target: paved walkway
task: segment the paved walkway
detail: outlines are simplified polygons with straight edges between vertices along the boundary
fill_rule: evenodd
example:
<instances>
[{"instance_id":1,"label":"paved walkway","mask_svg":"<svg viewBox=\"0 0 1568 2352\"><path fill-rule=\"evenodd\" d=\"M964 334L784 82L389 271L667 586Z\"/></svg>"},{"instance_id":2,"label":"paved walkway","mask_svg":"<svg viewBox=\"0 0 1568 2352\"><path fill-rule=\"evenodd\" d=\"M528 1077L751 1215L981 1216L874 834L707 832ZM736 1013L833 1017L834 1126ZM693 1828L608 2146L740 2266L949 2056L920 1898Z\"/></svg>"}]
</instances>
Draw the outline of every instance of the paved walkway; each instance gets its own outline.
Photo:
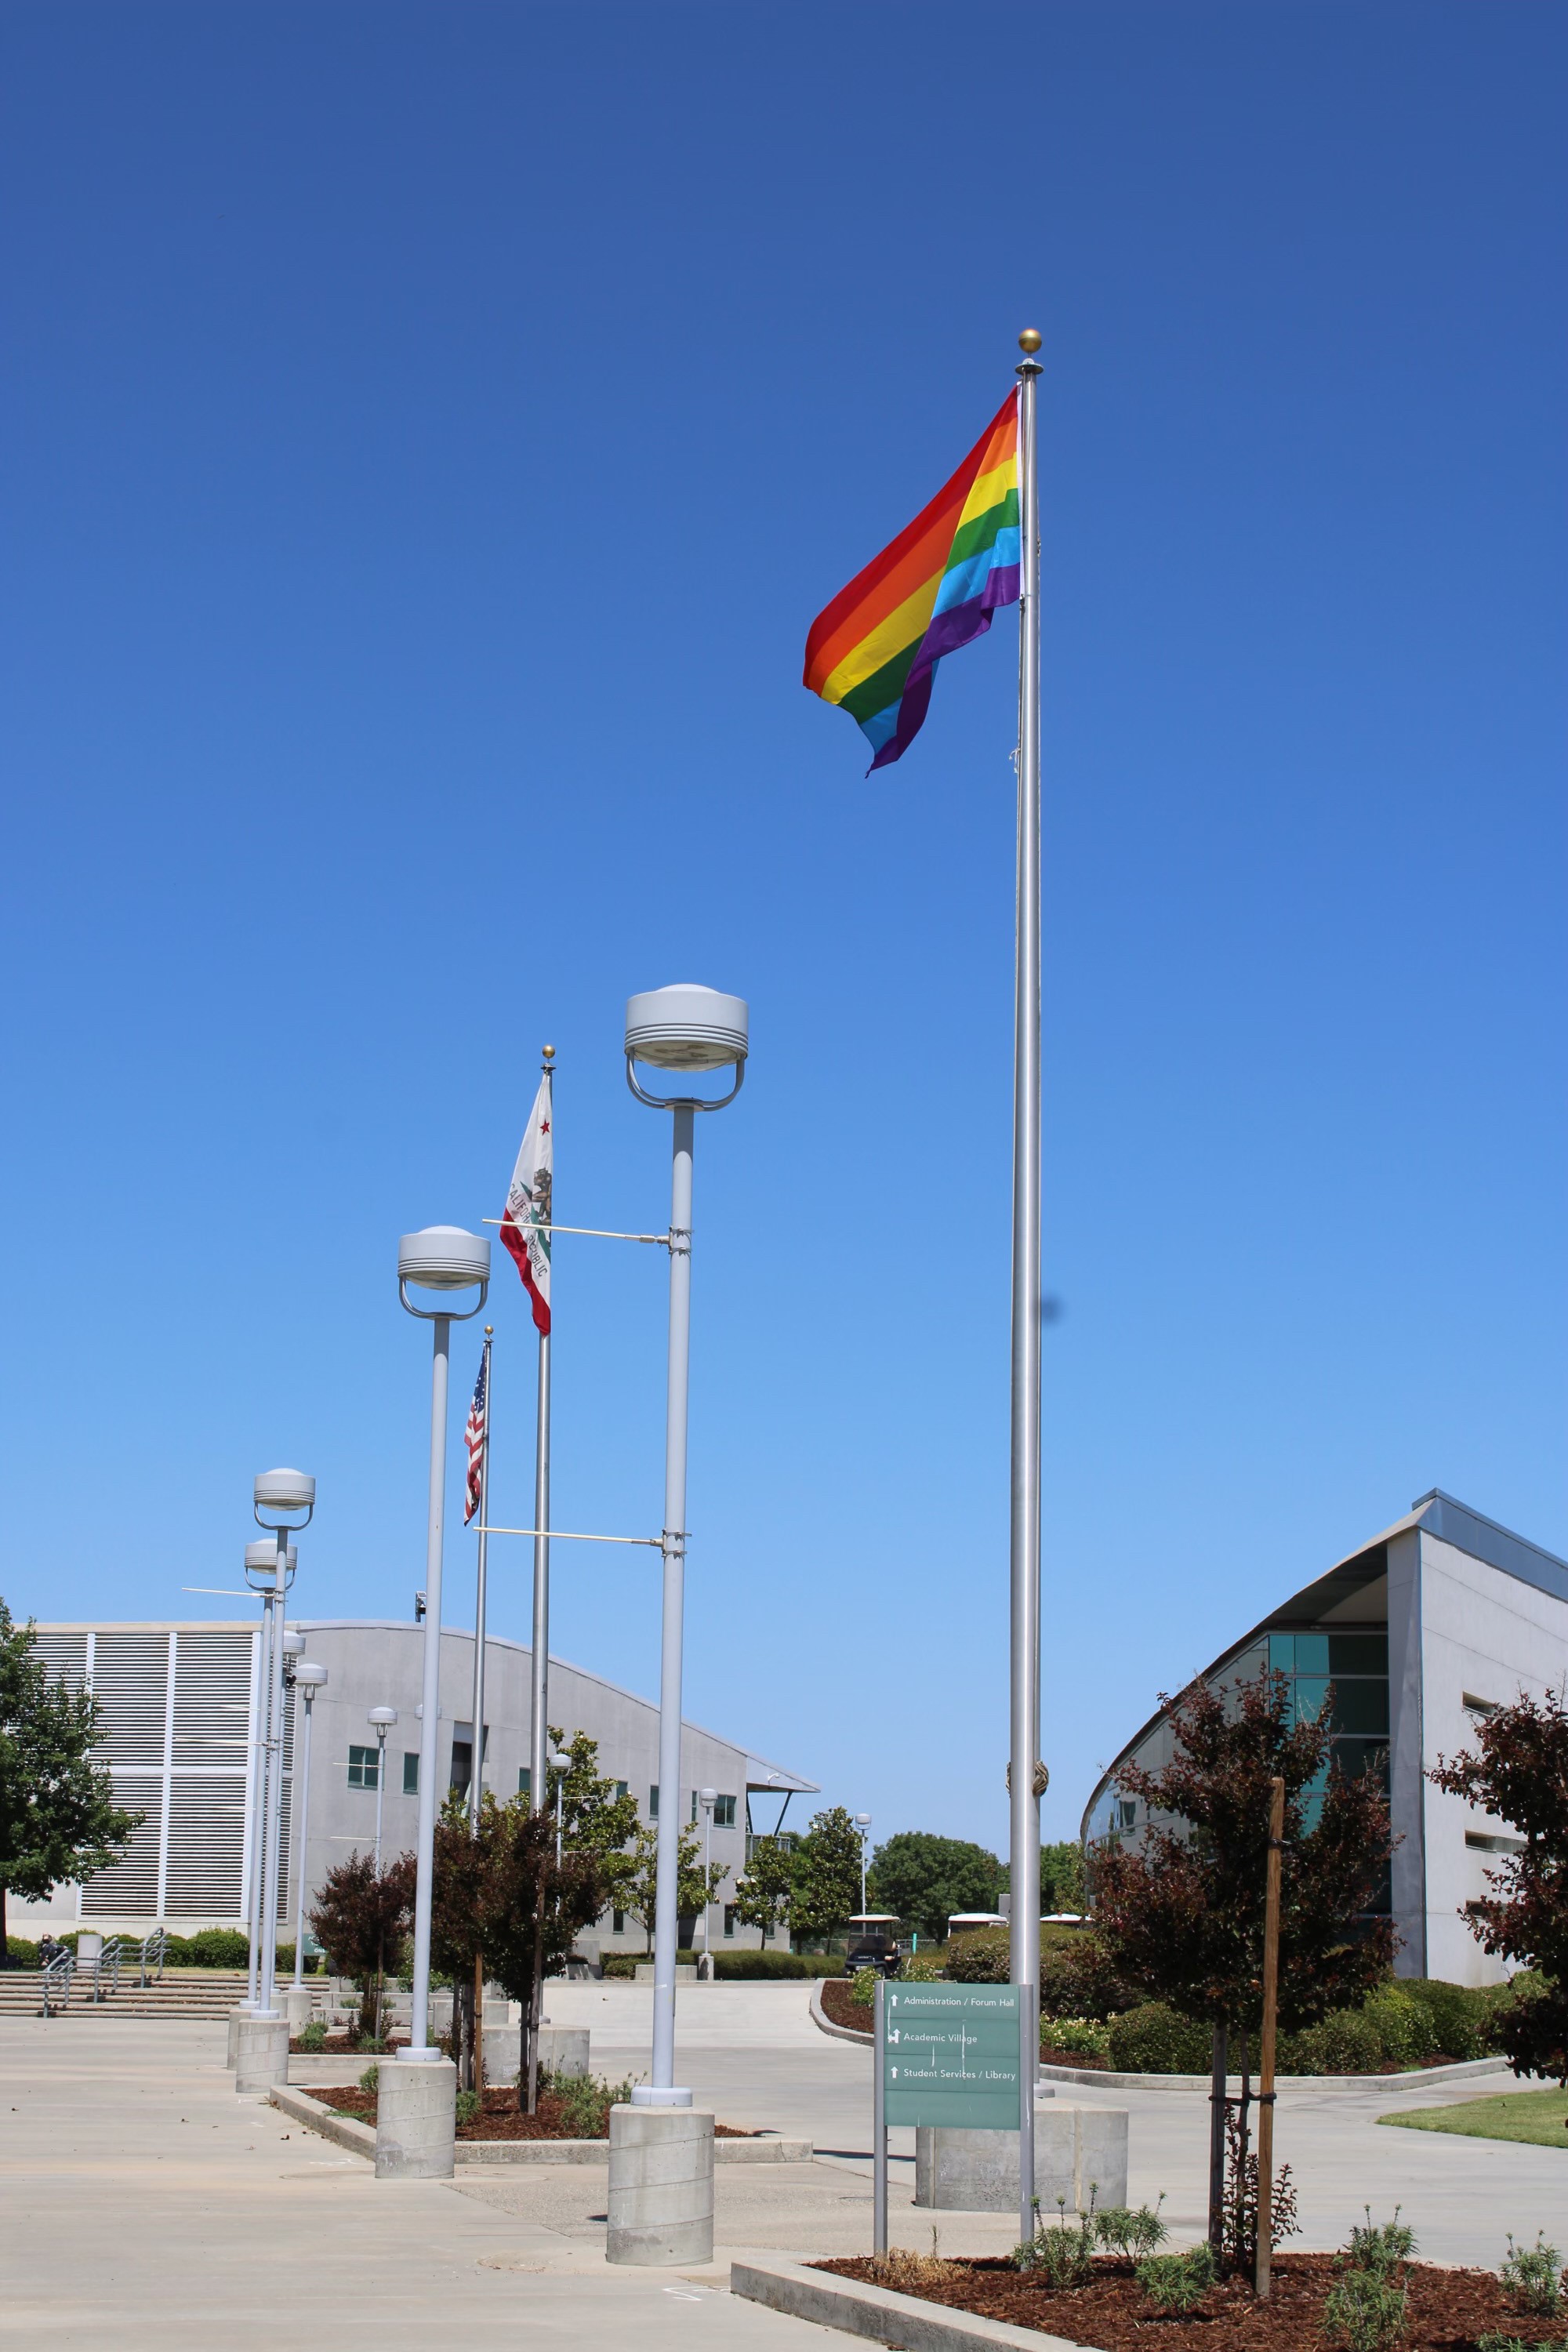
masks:
<instances>
[{"instance_id":1,"label":"paved walkway","mask_svg":"<svg viewBox=\"0 0 1568 2352\"><path fill-rule=\"evenodd\" d=\"M679 2073L723 2120L806 2134L821 2153L811 2166L718 2168L716 2265L684 2274L612 2270L603 2259L605 2168L571 2166L465 2172L456 2183L377 2184L365 2160L331 2147L268 2106L237 2100L223 2061L224 2028L205 2021L96 2018L0 2019L0 2335L70 2347L116 2343L171 2352L326 2338L353 2352L413 2352L455 2336L478 2352L516 2342L582 2352L638 2344L684 2351L829 2352L837 2336L728 2298L728 2261L746 2248L822 2254L869 2247L869 2053L818 2032L800 1986L683 1988L679 2015ZM1497 2265L1507 2235L1563 2237L1568 2208L1568 2151L1380 2128L1374 2117L1391 2106L1495 2094L1508 2076L1402 2093L1288 2089L1279 2101L1279 2147L1300 2184L1304 2246L1336 2247L1368 2201L1380 2219L1400 2203L1429 2259ZM1165 2198L1178 2242L1202 2231L1207 2108L1199 2091L1101 2092L1061 2086L1058 2096L1130 2108L1132 2200ZM647 2073L647 1994L640 1988L552 1988L552 2020L592 2026L595 2073ZM890 2221L896 2242L930 2248L932 2217L912 2209L912 2135L896 2135ZM1016 2232L1009 2215L935 2216L944 2253L1004 2252ZM294 2080L341 2081L365 2062L295 2059Z\"/></svg>"}]
</instances>

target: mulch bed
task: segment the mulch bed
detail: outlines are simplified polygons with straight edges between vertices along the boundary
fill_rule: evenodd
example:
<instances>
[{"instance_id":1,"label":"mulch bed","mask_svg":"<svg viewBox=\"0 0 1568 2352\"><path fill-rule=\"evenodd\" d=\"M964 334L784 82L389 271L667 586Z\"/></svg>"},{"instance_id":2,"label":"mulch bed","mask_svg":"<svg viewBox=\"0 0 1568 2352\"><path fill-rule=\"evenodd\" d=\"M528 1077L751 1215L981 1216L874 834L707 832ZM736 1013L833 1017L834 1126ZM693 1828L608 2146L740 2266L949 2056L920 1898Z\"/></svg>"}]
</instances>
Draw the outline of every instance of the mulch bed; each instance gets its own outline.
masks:
<instances>
[{"instance_id":1,"label":"mulch bed","mask_svg":"<svg viewBox=\"0 0 1568 2352\"><path fill-rule=\"evenodd\" d=\"M1259 2305L1246 2279L1231 2277L1210 2290L1194 2312L1183 2316L1159 2316L1138 2286L1129 2261L1097 2257L1093 2282L1079 2289L1054 2290L1002 2259L925 2264L920 2281L879 2280L868 2257L822 2261L816 2268L986 2317L1036 2329L1108 2352L1173 2352L1181 2345L1200 2352L1326 2352L1323 2302L1345 2266L1343 2256L1285 2253L1275 2257L1272 2297ZM1527 2346L1562 2343L1564 2324L1511 2311L1494 2273L1411 2263L1405 2268L1409 2318L1400 2352L1472 2352L1480 2335L1496 2332L1520 2337Z\"/></svg>"},{"instance_id":2,"label":"mulch bed","mask_svg":"<svg viewBox=\"0 0 1568 2352\"><path fill-rule=\"evenodd\" d=\"M469 2122L457 2125L456 2138L466 2141L490 2141L505 2139L574 2139L602 2137L607 2142L607 2134L586 2134L568 2120L568 2105L561 2095L548 2091L541 2093L536 2115L531 2116L519 2108L515 2091L501 2086L484 2091L482 2113ZM377 2095L353 2085L310 2085L305 2093L331 2109L374 2126L377 2118ZM756 2136L717 2123L714 2135L727 2138Z\"/></svg>"},{"instance_id":3,"label":"mulch bed","mask_svg":"<svg viewBox=\"0 0 1568 2352\"><path fill-rule=\"evenodd\" d=\"M290 2040L289 2047L291 2054L313 2054L363 2055L369 2060L380 2055L394 2055L398 2048L406 2046L407 2035L390 2037L385 2047L379 2051L364 2047L353 2033L331 2034L320 2044L308 2047L299 2036Z\"/></svg>"},{"instance_id":4,"label":"mulch bed","mask_svg":"<svg viewBox=\"0 0 1568 2352\"><path fill-rule=\"evenodd\" d=\"M826 1978L820 1980L823 2011L832 2023L870 2035L873 2024L873 2010L868 2006L859 2006L853 2001L851 1982L842 1978Z\"/></svg>"}]
</instances>

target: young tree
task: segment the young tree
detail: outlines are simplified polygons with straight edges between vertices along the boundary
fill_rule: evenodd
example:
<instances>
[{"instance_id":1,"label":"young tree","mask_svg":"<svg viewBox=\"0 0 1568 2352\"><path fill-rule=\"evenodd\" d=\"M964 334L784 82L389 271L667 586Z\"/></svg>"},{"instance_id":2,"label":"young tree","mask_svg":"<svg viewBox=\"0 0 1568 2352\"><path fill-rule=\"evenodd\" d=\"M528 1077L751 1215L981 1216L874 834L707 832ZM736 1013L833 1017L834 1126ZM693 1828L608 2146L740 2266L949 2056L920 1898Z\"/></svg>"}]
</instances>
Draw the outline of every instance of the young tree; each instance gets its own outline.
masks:
<instances>
[{"instance_id":1,"label":"young tree","mask_svg":"<svg viewBox=\"0 0 1568 2352\"><path fill-rule=\"evenodd\" d=\"M358 1982L362 1996L360 2029L363 2037L380 2040L384 1975L389 1961L395 1961L412 1922L416 1874L414 1856L404 1854L377 1875L373 1854L355 1853L329 1872L310 1917L310 1927L324 1949L331 1971Z\"/></svg>"},{"instance_id":2,"label":"young tree","mask_svg":"<svg viewBox=\"0 0 1568 2352\"><path fill-rule=\"evenodd\" d=\"M652 1951L658 1894L657 1831L653 1825L638 1825L634 1831L630 1852L623 1857L616 1876L616 1905L644 1926L647 1949ZM706 1873L700 1860L700 1832L696 1827L680 1831L678 1850L677 1915L683 1919L700 1914L720 1890L726 1874L724 1864L713 1863Z\"/></svg>"},{"instance_id":3,"label":"young tree","mask_svg":"<svg viewBox=\"0 0 1568 2352\"><path fill-rule=\"evenodd\" d=\"M934 1941L944 1937L948 1916L962 1911L992 1911L995 1909L1000 1866L995 1856L979 1844L927 1832L907 1832L895 1833L875 1850L868 1874L868 1906L892 1913Z\"/></svg>"},{"instance_id":4,"label":"young tree","mask_svg":"<svg viewBox=\"0 0 1568 2352\"><path fill-rule=\"evenodd\" d=\"M34 1623L18 1627L0 1598L0 1967L5 1966L5 1900L8 1892L34 1901L44 1898L56 1885L82 1882L117 1860L145 1815L116 1805L110 1771L90 1759L99 1734L100 1711L91 1695L51 1679L33 1646Z\"/></svg>"},{"instance_id":5,"label":"young tree","mask_svg":"<svg viewBox=\"0 0 1568 2352\"><path fill-rule=\"evenodd\" d=\"M1173 1760L1159 1773L1126 1767L1118 1785L1145 1804L1151 1817L1136 1846L1112 1843L1093 1849L1089 1867L1097 1926L1110 1959L1124 1979L1187 2015L1243 2027L1256 2023L1261 1999L1262 1937L1270 1780L1280 1776L1287 1785L1280 1906L1279 2022L1284 2031L1304 2026L1359 2000L1389 1971L1394 1948L1391 1921L1364 1916L1392 1851L1387 1800L1376 1778L1322 1771L1329 1759L1331 1690L1316 1720L1291 1722L1289 1680L1267 1670L1226 1693L1199 1681L1173 1706ZM1316 1823L1308 1828L1308 1790L1321 1783Z\"/></svg>"},{"instance_id":6,"label":"young tree","mask_svg":"<svg viewBox=\"0 0 1568 2352\"><path fill-rule=\"evenodd\" d=\"M836 1806L814 1816L806 1834L796 1843L789 1917L792 1933L810 1937L828 1937L844 1930L859 1907L861 1844L858 1829L847 1809Z\"/></svg>"},{"instance_id":7,"label":"young tree","mask_svg":"<svg viewBox=\"0 0 1568 2352\"><path fill-rule=\"evenodd\" d=\"M542 1958L545 1976L563 1963L577 1936L603 1913L608 1892L603 1855L564 1845L558 1863L552 1813L534 1811L521 1795L500 1807L488 1794L481 1804L481 1840L488 1856L478 1899L482 1906L482 1953L486 1975L522 2006L525 2050L534 2031L533 2000L536 1955ZM527 2067L519 2078L519 2105L527 2106Z\"/></svg>"},{"instance_id":8,"label":"young tree","mask_svg":"<svg viewBox=\"0 0 1568 2352\"><path fill-rule=\"evenodd\" d=\"M1515 2074L1540 2073L1568 2087L1568 1697L1549 1692L1540 1702L1525 1695L1483 1719L1475 1735L1479 1748L1439 1761L1429 1776L1437 1787L1508 1822L1525 1841L1524 1848L1485 1874L1495 1894L1467 1907L1465 1916L1485 1950L1540 1971L1545 1982L1516 1995L1499 2018L1500 2037Z\"/></svg>"},{"instance_id":9,"label":"young tree","mask_svg":"<svg viewBox=\"0 0 1568 2352\"><path fill-rule=\"evenodd\" d=\"M788 1916L795 1887L795 1857L792 1846L774 1836L754 1836L743 1874L737 1881L734 1909L741 1923L760 1929L764 1940L784 1924Z\"/></svg>"}]
</instances>

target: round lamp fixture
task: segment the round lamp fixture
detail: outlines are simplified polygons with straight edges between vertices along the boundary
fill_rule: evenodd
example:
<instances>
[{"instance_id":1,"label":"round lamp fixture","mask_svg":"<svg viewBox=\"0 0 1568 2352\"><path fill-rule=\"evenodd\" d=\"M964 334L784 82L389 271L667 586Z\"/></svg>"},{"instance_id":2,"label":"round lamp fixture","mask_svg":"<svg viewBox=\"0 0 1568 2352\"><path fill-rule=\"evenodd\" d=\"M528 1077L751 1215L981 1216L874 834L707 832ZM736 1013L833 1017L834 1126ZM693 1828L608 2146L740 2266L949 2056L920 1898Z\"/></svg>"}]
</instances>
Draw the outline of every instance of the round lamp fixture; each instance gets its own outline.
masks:
<instances>
[{"instance_id":1,"label":"round lamp fixture","mask_svg":"<svg viewBox=\"0 0 1568 2352\"><path fill-rule=\"evenodd\" d=\"M872 1816L865 1811L855 1815L856 1824L862 1828L868 1827L871 1824Z\"/></svg>"},{"instance_id":2,"label":"round lamp fixture","mask_svg":"<svg viewBox=\"0 0 1568 2352\"><path fill-rule=\"evenodd\" d=\"M278 1556L278 1548L275 1541L247 1543L245 1548L245 1568L247 1574L254 1572L271 1576L275 1571ZM297 1566L297 1549L292 1544L286 1549L286 1572L291 1577Z\"/></svg>"},{"instance_id":3,"label":"round lamp fixture","mask_svg":"<svg viewBox=\"0 0 1568 2352\"><path fill-rule=\"evenodd\" d=\"M675 984L628 998L624 1046L627 1056L658 1067L683 1071L706 1070L745 1062L749 1049L747 1001L696 984Z\"/></svg>"},{"instance_id":4,"label":"round lamp fixture","mask_svg":"<svg viewBox=\"0 0 1568 2352\"><path fill-rule=\"evenodd\" d=\"M403 1236L398 1246L399 1280L438 1290L457 1290L489 1281L491 1249L489 1239L456 1226L437 1225Z\"/></svg>"},{"instance_id":5,"label":"round lamp fixture","mask_svg":"<svg viewBox=\"0 0 1568 2352\"><path fill-rule=\"evenodd\" d=\"M286 1657L298 1658L302 1655L305 1646L305 1637L297 1628L286 1628L282 1636L282 1650Z\"/></svg>"},{"instance_id":6,"label":"round lamp fixture","mask_svg":"<svg viewBox=\"0 0 1568 2352\"><path fill-rule=\"evenodd\" d=\"M315 1499L316 1485L315 1478L293 1469L279 1468L259 1475L254 1481L254 1504L257 1511L268 1510L285 1513L312 1510Z\"/></svg>"},{"instance_id":7,"label":"round lamp fixture","mask_svg":"<svg viewBox=\"0 0 1568 2352\"><path fill-rule=\"evenodd\" d=\"M308 1689L316 1689L325 1686L329 1680L329 1670L324 1664L302 1660L295 1666L295 1679L297 1685Z\"/></svg>"},{"instance_id":8,"label":"round lamp fixture","mask_svg":"<svg viewBox=\"0 0 1568 2352\"><path fill-rule=\"evenodd\" d=\"M384 1706L375 1707L368 1711L366 1721L372 1726L377 1727L395 1726L399 1718L397 1708Z\"/></svg>"},{"instance_id":9,"label":"round lamp fixture","mask_svg":"<svg viewBox=\"0 0 1568 2352\"><path fill-rule=\"evenodd\" d=\"M715 1789L705 1787L698 1791L700 1803L710 1810L715 1805L718 1793Z\"/></svg>"}]
</instances>

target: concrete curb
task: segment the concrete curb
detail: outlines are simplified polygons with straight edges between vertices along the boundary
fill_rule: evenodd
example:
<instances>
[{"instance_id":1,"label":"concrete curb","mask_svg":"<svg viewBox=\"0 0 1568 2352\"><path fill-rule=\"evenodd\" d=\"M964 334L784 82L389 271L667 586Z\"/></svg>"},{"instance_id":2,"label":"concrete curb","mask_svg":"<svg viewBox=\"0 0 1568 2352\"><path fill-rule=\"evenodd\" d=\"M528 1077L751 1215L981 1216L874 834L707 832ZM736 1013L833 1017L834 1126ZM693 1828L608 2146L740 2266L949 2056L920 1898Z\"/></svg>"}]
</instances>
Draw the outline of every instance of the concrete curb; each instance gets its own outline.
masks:
<instances>
[{"instance_id":1,"label":"concrete curb","mask_svg":"<svg viewBox=\"0 0 1568 2352\"><path fill-rule=\"evenodd\" d=\"M458 2141L455 2145L455 2161L459 2168L518 2165L586 2165L609 2163L607 2140L528 2140ZM352 2152L374 2159L377 2137L374 2127L333 2113L326 2105L296 2087L274 2085L270 2102L288 2116ZM814 2145L810 2140L767 2137L755 2139L714 2139L715 2160L720 2163L808 2163L814 2160Z\"/></svg>"},{"instance_id":2,"label":"concrete curb","mask_svg":"<svg viewBox=\"0 0 1568 2352\"><path fill-rule=\"evenodd\" d=\"M870 2031L860 2032L839 2025L827 2017L821 2002L821 1987L825 1979L817 1979L813 1981L810 1998L810 2012L813 2021L827 2035L870 2047L875 2038Z\"/></svg>"},{"instance_id":3,"label":"concrete curb","mask_svg":"<svg viewBox=\"0 0 1568 2352\"><path fill-rule=\"evenodd\" d=\"M1017 2352L1079 2352L1068 2339L982 2317L791 2263L752 2259L731 2263L731 2293L791 2315L899 2348L899 2352L969 2352L981 2346L1017 2347Z\"/></svg>"},{"instance_id":4,"label":"concrete curb","mask_svg":"<svg viewBox=\"0 0 1568 2352\"><path fill-rule=\"evenodd\" d=\"M1378 2089L1395 2091L1422 2084L1463 2081L1510 2071L1506 2058L1496 2057L1385 2074L1356 2075L1278 2075L1279 2086L1310 2086L1335 2091ZM1153 2074L1073 2068L1042 2063L1039 2069L1040 2081L1111 2089L1210 2089L1208 2074ZM838 2025L827 2018L820 2000L821 1979L813 1984L810 2011L813 2021L826 2034L870 2047L874 2035ZM1229 2080L1239 2094L1240 2076Z\"/></svg>"}]
</instances>

